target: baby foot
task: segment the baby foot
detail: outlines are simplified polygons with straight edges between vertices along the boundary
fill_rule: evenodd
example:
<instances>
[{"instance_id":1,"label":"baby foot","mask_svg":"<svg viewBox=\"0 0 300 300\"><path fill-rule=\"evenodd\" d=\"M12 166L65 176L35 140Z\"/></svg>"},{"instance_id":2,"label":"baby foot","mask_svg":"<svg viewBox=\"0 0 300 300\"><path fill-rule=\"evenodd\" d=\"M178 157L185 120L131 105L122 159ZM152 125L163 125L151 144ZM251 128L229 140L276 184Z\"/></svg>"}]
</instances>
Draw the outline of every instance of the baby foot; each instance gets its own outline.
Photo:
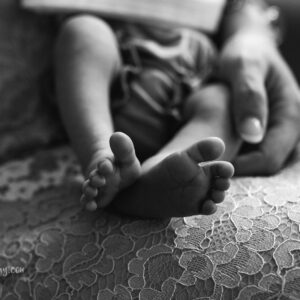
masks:
<instances>
[{"instance_id":1,"label":"baby foot","mask_svg":"<svg viewBox=\"0 0 300 300\"><path fill-rule=\"evenodd\" d=\"M225 148L224 143L219 138L210 138L196 143L182 152L176 152L167 157L140 176L138 180L130 187L123 192L114 202L115 207L122 213L137 215L143 217L173 217L186 216L198 214L211 214L215 212L217 208L216 204L222 202L225 196L225 191L229 188L230 184L229 180L233 175L234 169L231 163L223 161L212 161L221 156Z\"/></svg>"},{"instance_id":2,"label":"baby foot","mask_svg":"<svg viewBox=\"0 0 300 300\"><path fill-rule=\"evenodd\" d=\"M139 177L141 170L141 165L135 154L134 146L131 139L122 132L113 133L110 139L110 145L113 155L112 157L97 157L92 160L97 162L96 165L90 173L88 178L83 185L83 195L80 201L85 204L85 205L88 210L94 210L98 207L104 207L108 205L119 191L130 185Z\"/></svg>"}]
</instances>

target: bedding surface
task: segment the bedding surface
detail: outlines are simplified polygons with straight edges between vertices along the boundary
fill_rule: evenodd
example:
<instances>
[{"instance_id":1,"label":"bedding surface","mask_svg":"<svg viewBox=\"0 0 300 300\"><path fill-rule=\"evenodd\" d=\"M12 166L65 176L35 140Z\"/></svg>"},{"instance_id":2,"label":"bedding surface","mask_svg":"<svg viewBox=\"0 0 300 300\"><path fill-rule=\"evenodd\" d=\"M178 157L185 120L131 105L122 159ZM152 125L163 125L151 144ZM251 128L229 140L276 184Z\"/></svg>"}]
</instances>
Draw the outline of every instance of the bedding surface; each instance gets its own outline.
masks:
<instances>
[{"instance_id":1,"label":"bedding surface","mask_svg":"<svg viewBox=\"0 0 300 300\"><path fill-rule=\"evenodd\" d=\"M4 164L0 168L0 285L0 299L162 299L300 299L300 162L293 164L276 176L267 178L235 178L225 202L221 204L217 213L211 216L197 216L167 220L145 220L129 218L102 211L91 213L83 211L79 205L81 174L73 153L67 146L38 152L32 156Z\"/></svg>"}]
</instances>

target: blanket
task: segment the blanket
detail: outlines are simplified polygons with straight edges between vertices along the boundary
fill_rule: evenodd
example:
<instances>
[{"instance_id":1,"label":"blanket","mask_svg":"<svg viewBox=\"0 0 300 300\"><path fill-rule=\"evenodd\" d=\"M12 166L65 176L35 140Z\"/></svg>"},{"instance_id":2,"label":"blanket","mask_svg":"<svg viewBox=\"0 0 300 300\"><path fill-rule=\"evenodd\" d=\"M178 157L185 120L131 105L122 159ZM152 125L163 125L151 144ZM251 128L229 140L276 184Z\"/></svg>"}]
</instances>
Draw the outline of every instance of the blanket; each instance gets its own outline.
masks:
<instances>
[{"instance_id":1,"label":"blanket","mask_svg":"<svg viewBox=\"0 0 300 300\"><path fill-rule=\"evenodd\" d=\"M14 299L141 299L145 300L156 299L296 299L300 299L300 160L273 177L241 178L234 179L226 199L214 215L158 220L145 220L126 217L100 210L93 213L84 211L79 203L82 176L76 159L71 149L66 146L40 151L32 156L3 164L0 169L0 299Z\"/></svg>"}]
</instances>

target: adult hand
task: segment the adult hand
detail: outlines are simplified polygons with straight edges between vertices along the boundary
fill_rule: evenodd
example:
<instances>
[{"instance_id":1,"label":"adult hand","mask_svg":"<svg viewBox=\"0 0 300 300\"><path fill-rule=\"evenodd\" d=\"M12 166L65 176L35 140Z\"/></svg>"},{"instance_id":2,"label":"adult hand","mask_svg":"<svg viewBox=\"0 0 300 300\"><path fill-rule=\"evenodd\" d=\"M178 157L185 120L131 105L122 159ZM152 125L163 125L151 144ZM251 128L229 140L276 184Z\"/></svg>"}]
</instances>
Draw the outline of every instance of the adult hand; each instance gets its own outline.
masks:
<instances>
[{"instance_id":1,"label":"adult hand","mask_svg":"<svg viewBox=\"0 0 300 300\"><path fill-rule=\"evenodd\" d=\"M237 132L245 142L257 144L256 149L246 154L239 155L234 163L237 175L270 175L280 170L299 140L300 136L300 93L298 85L289 67L280 54L271 38L264 33L260 33L255 31L243 30L230 37L222 50L220 58L220 75L230 84L233 94L233 116Z\"/></svg>"}]
</instances>

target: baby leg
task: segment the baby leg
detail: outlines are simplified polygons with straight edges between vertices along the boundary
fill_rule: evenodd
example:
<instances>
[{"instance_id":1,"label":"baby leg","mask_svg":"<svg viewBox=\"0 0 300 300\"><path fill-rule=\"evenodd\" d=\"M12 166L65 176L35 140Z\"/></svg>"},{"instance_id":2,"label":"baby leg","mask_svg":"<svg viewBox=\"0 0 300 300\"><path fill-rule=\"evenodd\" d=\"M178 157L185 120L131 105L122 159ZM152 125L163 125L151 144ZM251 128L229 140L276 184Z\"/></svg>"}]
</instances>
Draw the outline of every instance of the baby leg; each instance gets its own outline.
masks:
<instances>
[{"instance_id":1,"label":"baby leg","mask_svg":"<svg viewBox=\"0 0 300 300\"><path fill-rule=\"evenodd\" d=\"M58 104L65 127L84 171L88 170L92 157L98 152L107 155L111 154L109 146L109 139L113 131L113 127L110 113L109 92L111 81L118 72L121 64L118 50L115 38L113 33L105 23L99 19L91 16L79 16L68 19L62 26L56 45L55 68L56 88Z\"/></svg>"},{"instance_id":2,"label":"baby leg","mask_svg":"<svg viewBox=\"0 0 300 300\"><path fill-rule=\"evenodd\" d=\"M132 183L140 173L140 165L135 155L131 140L123 135L112 136L113 132L113 126L110 111L109 93L111 82L118 73L121 66L121 61L117 44L114 34L106 23L95 17L89 16L78 16L70 19L63 24L57 41L55 66L56 72L56 82L58 103L64 124L85 174L89 174L90 178L84 185L85 198L93 198L98 193L98 189L94 187L104 185L109 188L101 191L105 194L104 204L109 202L114 196L118 189ZM88 203L93 207L95 203ZM100 172L99 177L97 172L98 168ZM121 150L125 150L125 155Z\"/></svg>"},{"instance_id":3,"label":"baby leg","mask_svg":"<svg viewBox=\"0 0 300 300\"><path fill-rule=\"evenodd\" d=\"M232 161L236 156L242 144L242 140L238 136L234 128L233 123L231 97L229 89L225 86L221 84L211 84L193 93L187 101L184 111L184 117L186 121L186 126L178 133L177 138L173 140L169 146L173 149L179 147L178 143L184 142L184 143L189 144L193 143L195 138L201 140L201 139L214 136L223 140L226 146L225 151L221 157L221 159L228 161ZM167 146L163 151L169 151Z\"/></svg>"},{"instance_id":4,"label":"baby leg","mask_svg":"<svg viewBox=\"0 0 300 300\"><path fill-rule=\"evenodd\" d=\"M233 174L233 168L230 163L222 161L211 162L221 157L227 160L233 159L240 147L241 142L233 130L231 123L231 118L229 100L229 93L226 88L220 85L214 85L197 92L187 101L184 113L186 124L160 152L143 163L141 176L134 184L119 194L113 204L116 209L123 213L137 215L144 217L161 217L184 216L195 214L211 214L217 209L215 204L224 200L224 192L229 186L229 179ZM225 141L227 149L224 153L224 143L219 138ZM218 138L208 138L214 136Z\"/></svg>"}]
</instances>

